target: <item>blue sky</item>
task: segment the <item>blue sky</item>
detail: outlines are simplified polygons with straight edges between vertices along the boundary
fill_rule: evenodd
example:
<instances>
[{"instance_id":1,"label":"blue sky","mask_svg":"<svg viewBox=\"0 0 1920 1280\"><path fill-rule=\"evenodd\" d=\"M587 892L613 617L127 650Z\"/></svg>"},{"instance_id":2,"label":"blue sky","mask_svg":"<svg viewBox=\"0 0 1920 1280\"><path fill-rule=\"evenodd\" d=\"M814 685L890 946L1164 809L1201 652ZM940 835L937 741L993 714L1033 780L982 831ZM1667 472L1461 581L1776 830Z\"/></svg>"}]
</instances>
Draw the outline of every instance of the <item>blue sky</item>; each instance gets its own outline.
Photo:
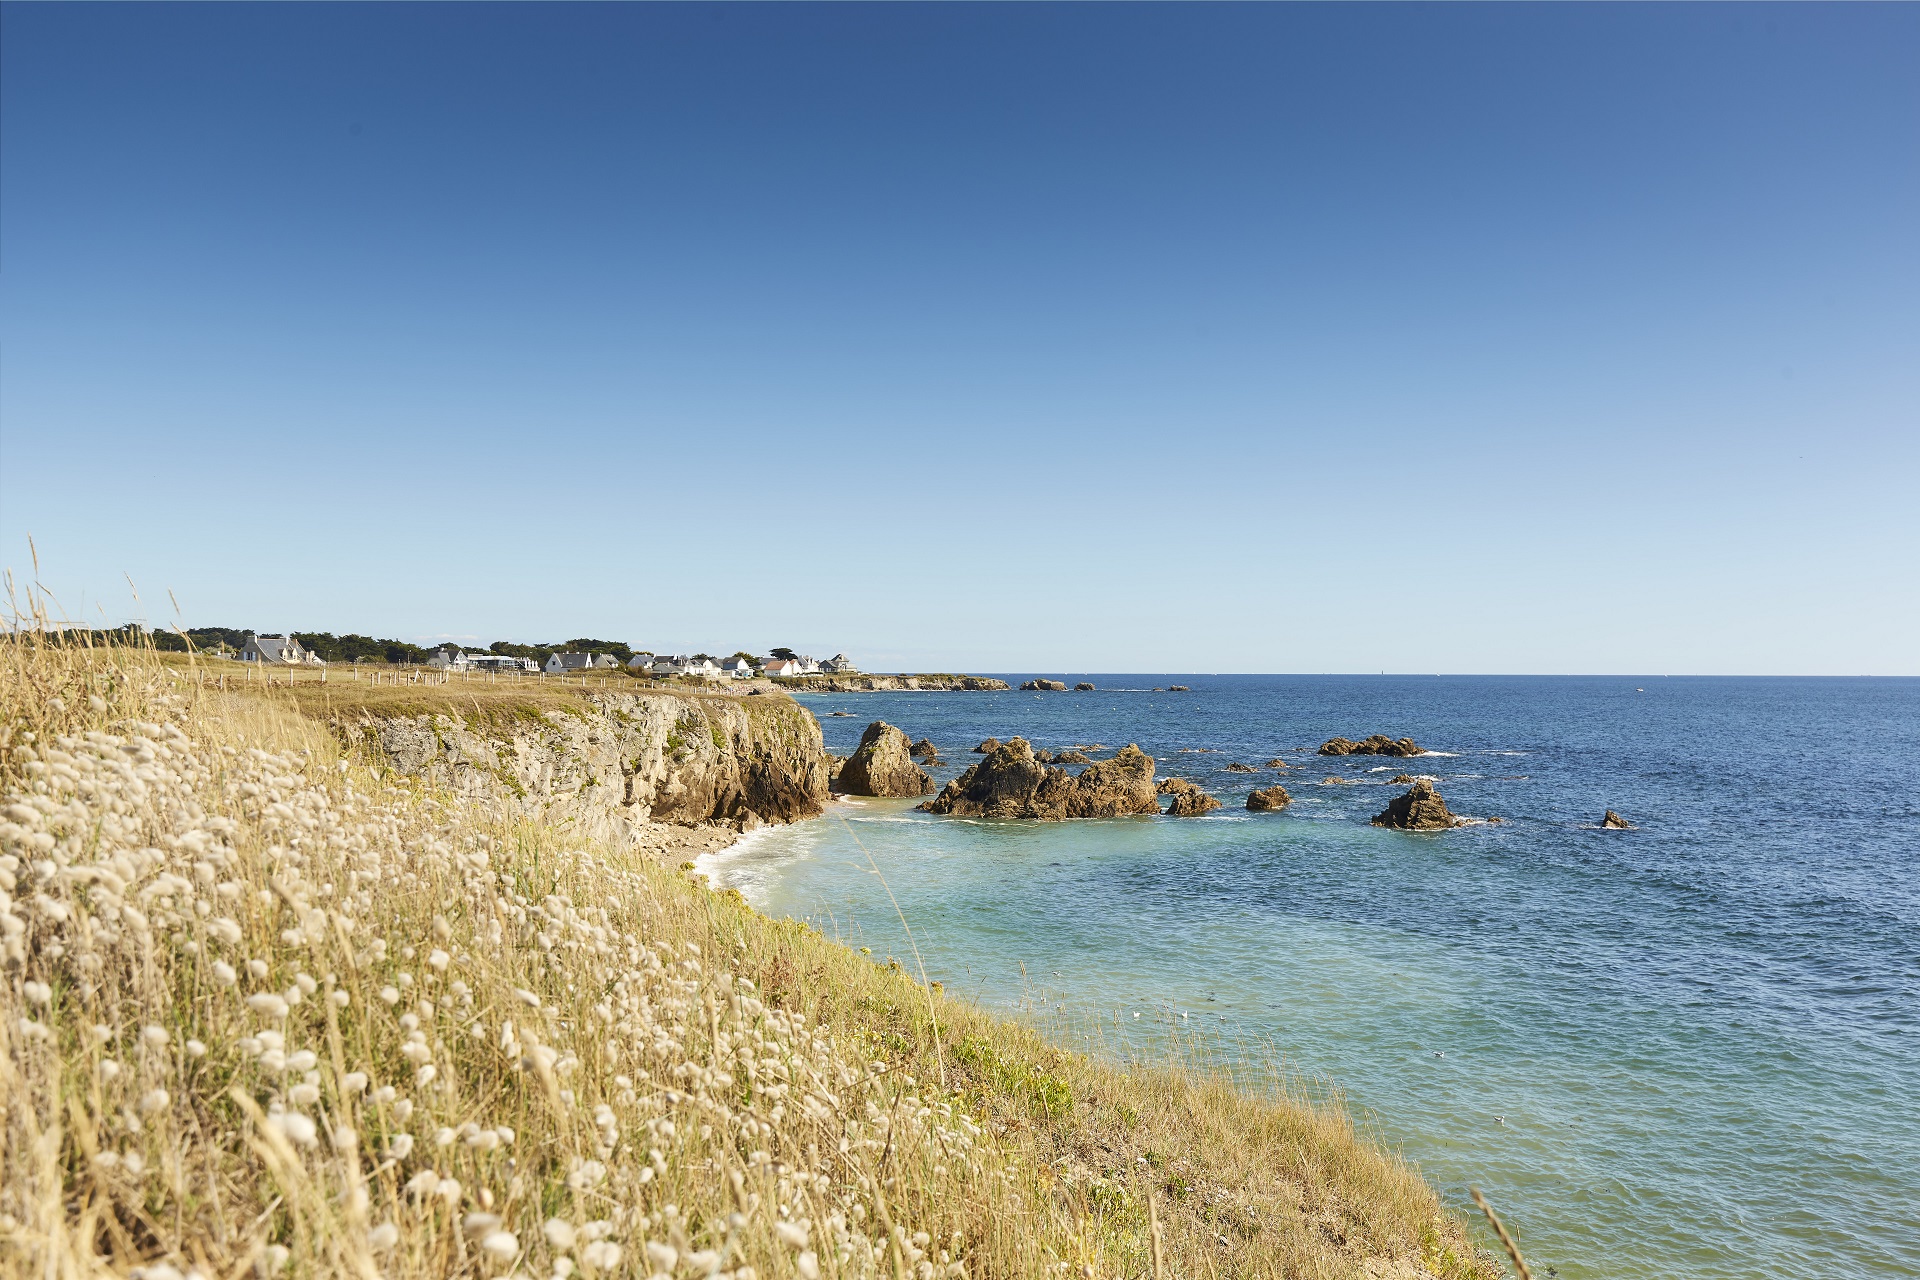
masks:
<instances>
[{"instance_id":1,"label":"blue sky","mask_svg":"<svg viewBox=\"0 0 1920 1280\"><path fill-rule=\"evenodd\" d=\"M229 625L491 640L600 635L655 649L847 651L873 668L1005 670L1920 673L1920 6L40 6L0 9L0 562L28 575L27 536L69 613L147 620Z\"/></svg>"}]
</instances>

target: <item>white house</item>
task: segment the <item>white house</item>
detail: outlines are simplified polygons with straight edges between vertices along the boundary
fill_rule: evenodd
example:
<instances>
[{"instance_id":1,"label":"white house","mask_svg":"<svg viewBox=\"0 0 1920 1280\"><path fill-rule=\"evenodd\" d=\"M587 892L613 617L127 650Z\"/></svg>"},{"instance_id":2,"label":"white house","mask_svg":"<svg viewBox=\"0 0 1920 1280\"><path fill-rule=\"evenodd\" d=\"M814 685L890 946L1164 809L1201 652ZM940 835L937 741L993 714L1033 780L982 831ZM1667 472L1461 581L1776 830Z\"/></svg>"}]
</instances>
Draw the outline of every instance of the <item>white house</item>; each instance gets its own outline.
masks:
<instances>
[{"instance_id":1,"label":"white house","mask_svg":"<svg viewBox=\"0 0 1920 1280\"><path fill-rule=\"evenodd\" d=\"M804 674L801 662L789 659L770 659L764 669L766 676L780 678L791 677Z\"/></svg>"},{"instance_id":2,"label":"white house","mask_svg":"<svg viewBox=\"0 0 1920 1280\"><path fill-rule=\"evenodd\" d=\"M523 671L537 672L541 669L533 659L488 653L467 653L462 655L469 669L484 671L511 672Z\"/></svg>"},{"instance_id":3,"label":"white house","mask_svg":"<svg viewBox=\"0 0 1920 1280\"><path fill-rule=\"evenodd\" d=\"M751 678L754 674L754 668L751 662L744 658L735 657L723 660L720 664L721 672L726 676L737 679Z\"/></svg>"},{"instance_id":4,"label":"white house","mask_svg":"<svg viewBox=\"0 0 1920 1280\"><path fill-rule=\"evenodd\" d=\"M428 666L440 669L463 671L473 665L473 656L465 653L457 646L443 645L430 652L426 660Z\"/></svg>"},{"instance_id":5,"label":"white house","mask_svg":"<svg viewBox=\"0 0 1920 1280\"><path fill-rule=\"evenodd\" d=\"M564 674L609 667L619 668L619 661L611 655L593 653L589 654L573 653L552 653L547 662L545 668L547 675Z\"/></svg>"},{"instance_id":6,"label":"white house","mask_svg":"<svg viewBox=\"0 0 1920 1280\"><path fill-rule=\"evenodd\" d=\"M324 666L324 661L303 647L290 633L285 635L261 635L249 633L238 660L283 665L301 665Z\"/></svg>"},{"instance_id":7,"label":"white house","mask_svg":"<svg viewBox=\"0 0 1920 1280\"><path fill-rule=\"evenodd\" d=\"M681 674L691 677L707 679L718 679L722 674L722 668L709 657L693 657L685 660Z\"/></svg>"}]
</instances>

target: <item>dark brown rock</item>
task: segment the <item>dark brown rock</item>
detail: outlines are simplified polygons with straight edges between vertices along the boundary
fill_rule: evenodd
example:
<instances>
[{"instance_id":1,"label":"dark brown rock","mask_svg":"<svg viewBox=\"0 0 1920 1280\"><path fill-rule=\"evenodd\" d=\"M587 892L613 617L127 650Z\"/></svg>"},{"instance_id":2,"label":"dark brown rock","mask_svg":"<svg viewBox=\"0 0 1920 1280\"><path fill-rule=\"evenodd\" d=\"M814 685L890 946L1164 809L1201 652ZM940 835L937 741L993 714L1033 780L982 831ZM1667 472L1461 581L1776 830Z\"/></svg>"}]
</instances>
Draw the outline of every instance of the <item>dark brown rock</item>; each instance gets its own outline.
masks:
<instances>
[{"instance_id":1,"label":"dark brown rock","mask_svg":"<svg viewBox=\"0 0 1920 1280\"><path fill-rule=\"evenodd\" d=\"M883 721L875 721L864 731L860 744L841 767L836 786L847 794L881 797L899 797L931 794L934 790L933 778L911 761L909 740L904 732Z\"/></svg>"},{"instance_id":2,"label":"dark brown rock","mask_svg":"<svg viewBox=\"0 0 1920 1280\"><path fill-rule=\"evenodd\" d=\"M1276 757L1266 761L1266 767L1272 769L1286 769L1291 767L1287 761L1280 757Z\"/></svg>"},{"instance_id":3,"label":"dark brown rock","mask_svg":"<svg viewBox=\"0 0 1920 1280\"><path fill-rule=\"evenodd\" d=\"M1035 760L1043 764L1050 764L1055 762L1055 757L1052 752L1044 749L1034 750L1034 756Z\"/></svg>"},{"instance_id":4,"label":"dark brown rock","mask_svg":"<svg viewBox=\"0 0 1920 1280\"><path fill-rule=\"evenodd\" d=\"M1246 807L1249 811L1260 812L1271 812L1283 809L1291 803L1291 797L1284 787L1277 785L1254 791L1248 796Z\"/></svg>"},{"instance_id":5,"label":"dark brown rock","mask_svg":"<svg viewBox=\"0 0 1920 1280\"><path fill-rule=\"evenodd\" d=\"M1044 679L1033 679L1022 683L1019 687L1023 691L1064 691L1068 688L1064 682Z\"/></svg>"},{"instance_id":6,"label":"dark brown rock","mask_svg":"<svg viewBox=\"0 0 1920 1280\"><path fill-rule=\"evenodd\" d=\"M1165 812L1168 816L1183 817L1196 817L1220 808L1220 802L1189 780L1182 778L1168 779L1162 791L1169 796L1169 803Z\"/></svg>"},{"instance_id":7,"label":"dark brown rock","mask_svg":"<svg viewBox=\"0 0 1920 1280\"><path fill-rule=\"evenodd\" d=\"M927 812L971 816L1054 820L1157 813L1154 790L1154 760L1130 743L1108 760L1091 765L1077 776L1037 761L1027 741L1017 737L996 748L920 807Z\"/></svg>"},{"instance_id":8,"label":"dark brown rock","mask_svg":"<svg viewBox=\"0 0 1920 1280\"><path fill-rule=\"evenodd\" d=\"M1053 763L1061 765L1079 765L1092 763L1091 757L1076 749L1071 749L1060 752L1053 757Z\"/></svg>"},{"instance_id":9,"label":"dark brown rock","mask_svg":"<svg viewBox=\"0 0 1920 1280\"><path fill-rule=\"evenodd\" d=\"M1095 691L1096 687L1092 682L1078 682L1074 687L1076 691Z\"/></svg>"},{"instance_id":10,"label":"dark brown rock","mask_svg":"<svg viewBox=\"0 0 1920 1280\"><path fill-rule=\"evenodd\" d=\"M988 738L971 750L975 753L986 754L999 750L1002 745L998 738Z\"/></svg>"},{"instance_id":11,"label":"dark brown rock","mask_svg":"<svg viewBox=\"0 0 1920 1280\"><path fill-rule=\"evenodd\" d=\"M1190 687L1183 685L1172 685L1167 687L1167 692L1186 692L1190 691Z\"/></svg>"},{"instance_id":12,"label":"dark brown rock","mask_svg":"<svg viewBox=\"0 0 1920 1280\"><path fill-rule=\"evenodd\" d=\"M937 761L940 753L937 747L928 739L924 737L911 745L910 754L913 758L933 761Z\"/></svg>"},{"instance_id":13,"label":"dark brown rock","mask_svg":"<svg viewBox=\"0 0 1920 1280\"><path fill-rule=\"evenodd\" d=\"M1413 784L1409 791L1390 802L1385 810L1373 817L1372 824L1402 830L1434 830L1450 828L1458 823L1431 782L1421 778Z\"/></svg>"},{"instance_id":14,"label":"dark brown rock","mask_svg":"<svg viewBox=\"0 0 1920 1280\"><path fill-rule=\"evenodd\" d=\"M1355 742L1342 737L1330 739L1320 747L1318 753L1325 756L1374 755L1403 757L1427 754L1411 738L1391 739L1383 734L1375 734L1360 742Z\"/></svg>"},{"instance_id":15,"label":"dark brown rock","mask_svg":"<svg viewBox=\"0 0 1920 1280\"><path fill-rule=\"evenodd\" d=\"M1605 813L1601 826L1606 829L1623 830L1633 830L1637 828L1614 811L1609 809Z\"/></svg>"},{"instance_id":16,"label":"dark brown rock","mask_svg":"<svg viewBox=\"0 0 1920 1280\"><path fill-rule=\"evenodd\" d=\"M1239 762L1236 762L1226 765L1225 772L1240 774L1251 774L1258 771L1253 767Z\"/></svg>"}]
</instances>

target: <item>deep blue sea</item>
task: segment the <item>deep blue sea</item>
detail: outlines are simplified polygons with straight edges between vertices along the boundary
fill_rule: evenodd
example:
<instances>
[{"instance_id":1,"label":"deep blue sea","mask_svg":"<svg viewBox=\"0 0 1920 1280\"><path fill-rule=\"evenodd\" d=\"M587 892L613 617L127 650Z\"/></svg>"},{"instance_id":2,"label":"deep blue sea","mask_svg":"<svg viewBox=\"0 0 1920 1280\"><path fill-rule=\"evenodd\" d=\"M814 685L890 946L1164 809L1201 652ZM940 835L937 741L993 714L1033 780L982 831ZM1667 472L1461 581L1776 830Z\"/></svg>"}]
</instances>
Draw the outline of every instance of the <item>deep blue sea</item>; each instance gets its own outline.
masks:
<instances>
[{"instance_id":1,"label":"deep blue sea","mask_svg":"<svg viewBox=\"0 0 1920 1280\"><path fill-rule=\"evenodd\" d=\"M1455 1208L1471 1213L1466 1187L1480 1186L1516 1229L1536 1276L1638 1278L1920 1276L1920 679L1087 676L1046 674L1097 683L1097 692L807 695L831 750L846 753L870 720L885 719L943 748L942 782L979 758L968 750L983 737L1023 735L1040 748L1136 742L1168 773L1193 777L1227 805L1209 818L1040 823L933 818L894 800L835 805L827 818L757 833L704 865L764 910L806 918L851 943L916 964L886 891L895 894L930 977L988 1007L1038 1019L1102 1052L1152 1054L1156 1036L1201 1029L1223 1056L1267 1060L1337 1090L1378 1140L1415 1162ZM1507 821L1421 835L1371 828L1401 772L1432 775L1455 813ZM1406 734L1439 754L1408 760L1313 755L1323 739ZM1279 779L1296 799L1279 815L1244 812L1245 793ZM1609 807L1638 825L1626 833L1597 827ZM1280 756L1291 768L1229 774Z\"/></svg>"}]
</instances>

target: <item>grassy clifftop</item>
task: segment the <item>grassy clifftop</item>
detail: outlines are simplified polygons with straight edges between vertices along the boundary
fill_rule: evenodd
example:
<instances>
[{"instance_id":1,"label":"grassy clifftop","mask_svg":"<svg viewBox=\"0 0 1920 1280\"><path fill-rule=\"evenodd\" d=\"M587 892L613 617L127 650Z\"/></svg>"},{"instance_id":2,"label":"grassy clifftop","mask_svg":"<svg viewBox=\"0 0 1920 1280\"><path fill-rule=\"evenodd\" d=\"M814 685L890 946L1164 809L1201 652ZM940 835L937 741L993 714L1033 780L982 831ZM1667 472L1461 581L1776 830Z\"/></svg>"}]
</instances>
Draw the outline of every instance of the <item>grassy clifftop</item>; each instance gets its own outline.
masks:
<instances>
[{"instance_id":1,"label":"grassy clifftop","mask_svg":"<svg viewBox=\"0 0 1920 1280\"><path fill-rule=\"evenodd\" d=\"M1125 1072L1070 1052L688 877L446 795L385 786L301 704L203 688L140 653L6 647L0 702L0 1087L6 1130L0 1165L0 1257L18 1274L238 1275L779 1277L1094 1276L1495 1276L1415 1173L1364 1145L1338 1111L1241 1093L1203 1071Z\"/></svg>"}]
</instances>

